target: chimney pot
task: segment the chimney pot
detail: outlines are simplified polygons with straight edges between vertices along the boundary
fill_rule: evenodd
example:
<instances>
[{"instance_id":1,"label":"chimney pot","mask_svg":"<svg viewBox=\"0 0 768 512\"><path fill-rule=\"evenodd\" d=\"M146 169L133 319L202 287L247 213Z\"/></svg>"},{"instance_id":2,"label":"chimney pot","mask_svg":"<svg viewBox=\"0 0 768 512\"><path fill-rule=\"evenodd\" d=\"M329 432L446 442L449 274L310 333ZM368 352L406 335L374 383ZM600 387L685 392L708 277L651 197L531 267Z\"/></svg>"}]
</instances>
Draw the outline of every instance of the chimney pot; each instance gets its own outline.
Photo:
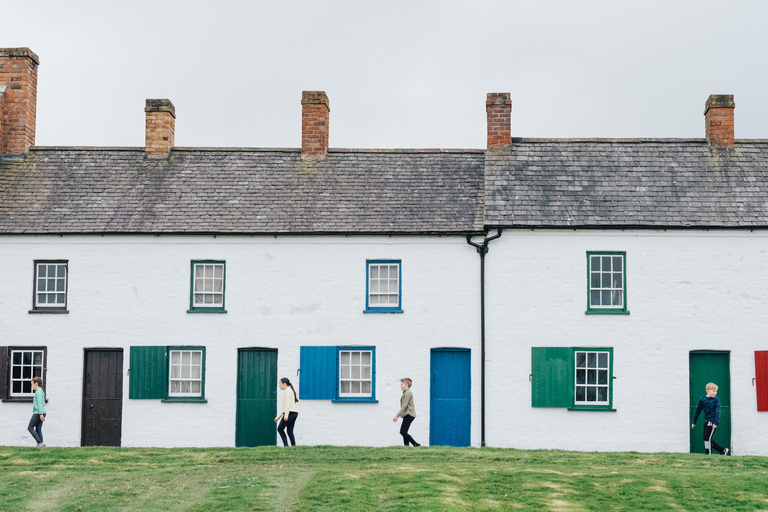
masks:
<instances>
[{"instance_id":1,"label":"chimney pot","mask_svg":"<svg viewBox=\"0 0 768 512\"><path fill-rule=\"evenodd\" d=\"M35 142L36 114L37 70L39 63L39 57L28 48L0 48L0 85L4 90L0 92L0 154L17 155L24 155Z\"/></svg>"},{"instance_id":2,"label":"chimney pot","mask_svg":"<svg viewBox=\"0 0 768 512\"><path fill-rule=\"evenodd\" d=\"M168 157L175 142L175 108L171 101L167 99L147 99L145 107L146 120L145 141L145 154L154 157Z\"/></svg>"},{"instance_id":3,"label":"chimney pot","mask_svg":"<svg viewBox=\"0 0 768 512\"><path fill-rule=\"evenodd\" d=\"M330 110L328 97L324 91L302 91L302 144L301 159L320 159L325 158L329 144L329 114Z\"/></svg>"},{"instance_id":4,"label":"chimney pot","mask_svg":"<svg viewBox=\"0 0 768 512\"><path fill-rule=\"evenodd\" d=\"M486 102L487 122L487 148L498 148L509 147L511 144L511 104L510 93L488 93Z\"/></svg>"},{"instance_id":5,"label":"chimney pot","mask_svg":"<svg viewBox=\"0 0 768 512\"><path fill-rule=\"evenodd\" d=\"M735 147L734 140L734 114L735 104L733 95L710 95L705 104L705 123L706 137L711 147L731 149Z\"/></svg>"}]
</instances>

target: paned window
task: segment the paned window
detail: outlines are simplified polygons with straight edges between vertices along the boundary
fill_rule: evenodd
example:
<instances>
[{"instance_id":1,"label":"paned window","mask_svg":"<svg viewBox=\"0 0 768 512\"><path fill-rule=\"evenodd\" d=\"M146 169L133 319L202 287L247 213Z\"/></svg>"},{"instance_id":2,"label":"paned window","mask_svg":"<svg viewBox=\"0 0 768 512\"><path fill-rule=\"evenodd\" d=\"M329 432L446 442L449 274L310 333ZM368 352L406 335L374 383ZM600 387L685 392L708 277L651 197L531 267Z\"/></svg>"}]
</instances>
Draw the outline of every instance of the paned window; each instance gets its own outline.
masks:
<instances>
[{"instance_id":1,"label":"paned window","mask_svg":"<svg viewBox=\"0 0 768 512\"><path fill-rule=\"evenodd\" d=\"M169 397L187 397L192 396L197 397L201 396L202 382L202 350L170 350L170 366Z\"/></svg>"},{"instance_id":2,"label":"paned window","mask_svg":"<svg viewBox=\"0 0 768 512\"><path fill-rule=\"evenodd\" d=\"M34 395L31 384L31 378L40 376L46 383L46 347L10 347L2 346L0 350L0 398L4 401L31 401Z\"/></svg>"},{"instance_id":3,"label":"paned window","mask_svg":"<svg viewBox=\"0 0 768 512\"><path fill-rule=\"evenodd\" d=\"M67 275L68 263L65 261L35 261L35 270L34 310L66 310L67 304Z\"/></svg>"},{"instance_id":4,"label":"paned window","mask_svg":"<svg viewBox=\"0 0 768 512\"><path fill-rule=\"evenodd\" d=\"M300 395L302 399L328 399L334 402L364 402L373 403L377 402L375 394L376 390L376 347L322 346L300 346L300 367L299 376Z\"/></svg>"},{"instance_id":5,"label":"paned window","mask_svg":"<svg viewBox=\"0 0 768 512\"><path fill-rule=\"evenodd\" d=\"M549 347L532 347L531 379L532 407L561 407L573 410L613 411L613 348Z\"/></svg>"},{"instance_id":6,"label":"paned window","mask_svg":"<svg viewBox=\"0 0 768 512\"><path fill-rule=\"evenodd\" d=\"M192 261L192 267L191 290L191 303L189 312L203 312L226 313L225 309L225 262L221 261Z\"/></svg>"},{"instance_id":7,"label":"paned window","mask_svg":"<svg viewBox=\"0 0 768 512\"><path fill-rule=\"evenodd\" d=\"M339 397L370 397L372 390L372 351L344 350L339 350Z\"/></svg>"},{"instance_id":8,"label":"paned window","mask_svg":"<svg viewBox=\"0 0 768 512\"><path fill-rule=\"evenodd\" d=\"M587 256L588 260L588 314L628 314L626 303L626 276L625 253L589 252Z\"/></svg>"},{"instance_id":9,"label":"paned window","mask_svg":"<svg viewBox=\"0 0 768 512\"><path fill-rule=\"evenodd\" d=\"M574 403L579 404L597 405L598 404L607 405L609 402L609 361L610 353L605 351L597 352L575 351L575 396Z\"/></svg>"},{"instance_id":10,"label":"paned window","mask_svg":"<svg viewBox=\"0 0 768 512\"><path fill-rule=\"evenodd\" d=\"M401 299L401 261L367 261L367 285L366 312L402 312Z\"/></svg>"}]
</instances>

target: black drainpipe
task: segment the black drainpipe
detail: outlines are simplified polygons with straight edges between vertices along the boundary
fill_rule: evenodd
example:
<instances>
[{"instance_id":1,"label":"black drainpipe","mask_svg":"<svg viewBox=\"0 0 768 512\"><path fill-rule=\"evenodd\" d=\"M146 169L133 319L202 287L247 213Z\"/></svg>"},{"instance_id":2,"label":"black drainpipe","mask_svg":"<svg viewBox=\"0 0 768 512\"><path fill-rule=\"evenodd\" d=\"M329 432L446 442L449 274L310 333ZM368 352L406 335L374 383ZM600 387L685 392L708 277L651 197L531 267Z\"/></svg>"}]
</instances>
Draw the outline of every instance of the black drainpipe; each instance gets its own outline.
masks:
<instances>
[{"instance_id":1,"label":"black drainpipe","mask_svg":"<svg viewBox=\"0 0 768 512\"><path fill-rule=\"evenodd\" d=\"M485 255L489 252L488 243L491 241L500 237L503 230L499 228L496 235L489 237L486 236L481 244L472 242L472 236L468 234L466 238L468 243L476 248L480 258L481 267L480 268L480 283L481 299L480 303L481 309L481 447L486 447L485 436L485 341L485 310L484 299L485 295L484 291L485 273L484 267L485 265Z\"/></svg>"}]
</instances>

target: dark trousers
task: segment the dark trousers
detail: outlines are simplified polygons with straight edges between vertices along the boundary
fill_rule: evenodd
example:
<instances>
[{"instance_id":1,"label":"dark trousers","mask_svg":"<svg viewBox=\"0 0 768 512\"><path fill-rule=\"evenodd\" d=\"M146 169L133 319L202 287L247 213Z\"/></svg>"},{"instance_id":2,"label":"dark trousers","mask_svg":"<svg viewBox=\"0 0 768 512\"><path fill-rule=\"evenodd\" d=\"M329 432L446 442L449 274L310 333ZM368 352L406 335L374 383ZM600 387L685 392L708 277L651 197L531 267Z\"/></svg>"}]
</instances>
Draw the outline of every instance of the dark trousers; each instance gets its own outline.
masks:
<instances>
[{"instance_id":1,"label":"dark trousers","mask_svg":"<svg viewBox=\"0 0 768 512\"><path fill-rule=\"evenodd\" d=\"M405 446L411 444L416 447L418 444L408 433L411 423L415 420L415 416L407 415L402 418L402 422L400 430L400 433L403 437L403 442Z\"/></svg>"},{"instance_id":2,"label":"dark trousers","mask_svg":"<svg viewBox=\"0 0 768 512\"><path fill-rule=\"evenodd\" d=\"M713 449L721 454L724 453L724 448L718 444L712 439L714 433L716 429L712 427L715 424L711 421L706 421L703 430L703 438L705 446L705 450L707 454L711 454L712 450Z\"/></svg>"},{"instance_id":3,"label":"dark trousers","mask_svg":"<svg viewBox=\"0 0 768 512\"><path fill-rule=\"evenodd\" d=\"M37 443L39 445L43 444L43 438L42 431L43 421L41 421L39 414L33 414L28 426L28 430L33 437ZM47 415L43 414L44 418Z\"/></svg>"},{"instance_id":4,"label":"dark trousers","mask_svg":"<svg viewBox=\"0 0 768 512\"><path fill-rule=\"evenodd\" d=\"M289 439L290 437L291 447L296 445L294 434L294 425L298 416L298 412L290 412L287 421L283 417L280 421L278 425L278 432L282 439L284 446L288 446L288 440L285 431L287 425L288 435Z\"/></svg>"}]
</instances>

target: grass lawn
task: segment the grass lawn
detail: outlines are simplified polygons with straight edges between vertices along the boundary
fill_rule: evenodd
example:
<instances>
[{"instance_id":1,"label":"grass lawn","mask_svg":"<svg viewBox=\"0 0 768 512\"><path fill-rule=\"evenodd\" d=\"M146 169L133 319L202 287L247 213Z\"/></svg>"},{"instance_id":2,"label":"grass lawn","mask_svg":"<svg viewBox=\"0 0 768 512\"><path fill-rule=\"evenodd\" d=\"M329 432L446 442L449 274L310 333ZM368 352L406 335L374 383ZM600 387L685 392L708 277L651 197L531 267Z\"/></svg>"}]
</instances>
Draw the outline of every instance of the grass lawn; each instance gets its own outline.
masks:
<instances>
[{"instance_id":1,"label":"grass lawn","mask_svg":"<svg viewBox=\"0 0 768 512\"><path fill-rule=\"evenodd\" d=\"M139 511L208 510L426 510L430 511L501 510L553 510L557 511L602 510L768 510L768 458L707 456L686 454L594 453L434 447L409 448L324 447L279 448L275 447L183 449L93 448L34 448L0 447L0 511L134 510Z\"/></svg>"}]
</instances>

